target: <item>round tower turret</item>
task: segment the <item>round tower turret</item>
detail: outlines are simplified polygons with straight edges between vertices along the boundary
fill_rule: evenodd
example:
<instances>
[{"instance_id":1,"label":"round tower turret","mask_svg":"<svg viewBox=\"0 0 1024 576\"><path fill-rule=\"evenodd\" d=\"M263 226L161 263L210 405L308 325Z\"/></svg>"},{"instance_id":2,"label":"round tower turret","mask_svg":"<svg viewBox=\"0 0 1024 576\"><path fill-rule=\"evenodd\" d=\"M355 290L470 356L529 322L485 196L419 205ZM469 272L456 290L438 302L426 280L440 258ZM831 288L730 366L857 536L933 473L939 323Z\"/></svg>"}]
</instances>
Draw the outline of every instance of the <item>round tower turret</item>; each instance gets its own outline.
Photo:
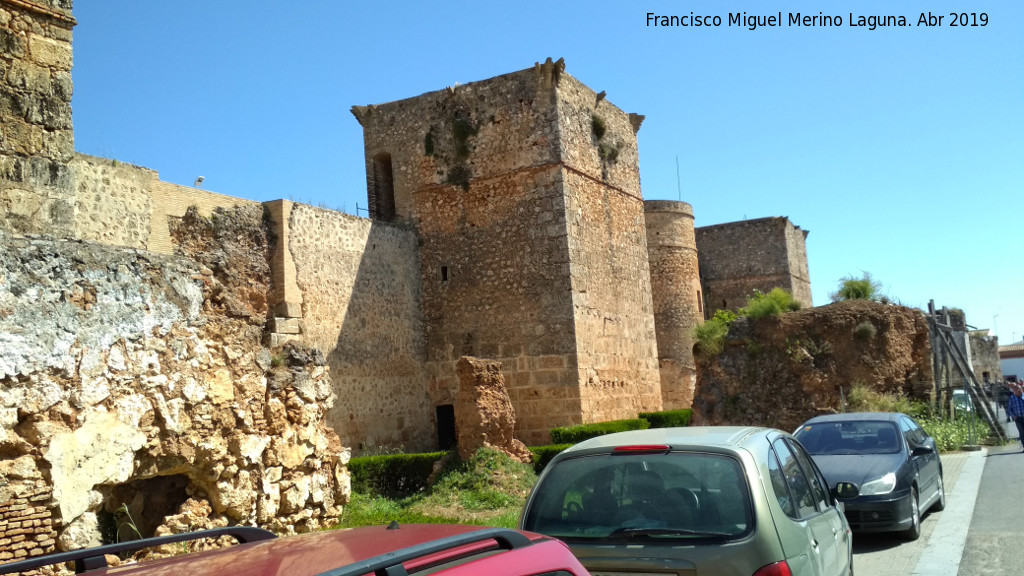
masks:
<instances>
[{"instance_id":1,"label":"round tower turret","mask_svg":"<svg viewBox=\"0 0 1024 576\"><path fill-rule=\"evenodd\" d=\"M665 410L691 407L696 379L691 331L704 319L692 206L684 201L647 200L644 205L648 251L663 403Z\"/></svg>"}]
</instances>

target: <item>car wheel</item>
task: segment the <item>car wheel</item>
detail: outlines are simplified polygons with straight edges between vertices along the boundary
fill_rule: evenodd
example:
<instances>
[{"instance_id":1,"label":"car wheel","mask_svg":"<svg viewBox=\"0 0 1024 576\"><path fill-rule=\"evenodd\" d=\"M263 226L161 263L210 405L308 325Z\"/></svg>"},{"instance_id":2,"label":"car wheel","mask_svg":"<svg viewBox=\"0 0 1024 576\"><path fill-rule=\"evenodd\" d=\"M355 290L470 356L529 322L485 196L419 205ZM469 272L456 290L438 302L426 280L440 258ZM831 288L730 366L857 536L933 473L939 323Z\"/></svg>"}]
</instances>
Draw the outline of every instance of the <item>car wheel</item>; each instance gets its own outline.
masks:
<instances>
[{"instance_id":1,"label":"car wheel","mask_svg":"<svg viewBox=\"0 0 1024 576\"><path fill-rule=\"evenodd\" d=\"M932 511L940 511L944 510L946 503L946 499L944 491L944 482L942 472L940 471L937 481L938 498L932 507Z\"/></svg>"},{"instance_id":2,"label":"car wheel","mask_svg":"<svg viewBox=\"0 0 1024 576\"><path fill-rule=\"evenodd\" d=\"M918 500L918 492L916 487L912 488L911 497L911 525L904 533L904 537L906 540L913 541L919 539L921 532L921 517Z\"/></svg>"}]
</instances>

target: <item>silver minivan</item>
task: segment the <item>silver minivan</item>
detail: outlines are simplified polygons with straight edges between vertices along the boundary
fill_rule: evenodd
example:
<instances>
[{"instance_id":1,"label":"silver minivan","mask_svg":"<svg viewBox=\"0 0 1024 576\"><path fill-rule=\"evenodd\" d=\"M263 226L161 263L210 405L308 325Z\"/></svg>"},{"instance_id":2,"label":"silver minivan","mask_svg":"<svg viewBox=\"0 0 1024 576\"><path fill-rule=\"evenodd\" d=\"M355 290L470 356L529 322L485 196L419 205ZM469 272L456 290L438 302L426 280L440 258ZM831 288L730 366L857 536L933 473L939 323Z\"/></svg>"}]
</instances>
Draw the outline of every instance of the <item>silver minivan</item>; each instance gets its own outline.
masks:
<instances>
[{"instance_id":1,"label":"silver minivan","mask_svg":"<svg viewBox=\"0 0 1024 576\"><path fill-rule=\"evenodd\" d=\"M582 442L558 454L543 471L525 505L519 527L563 539L593 576L649 576L711 574L726 576L846 576L852 574L851 532L842 510L841 498L855 498L859 488L849 482L830 487L802 446L790 434L774 429L751 427L690 427L633 431L610 434Z\"/></svg>"}]
</instances>

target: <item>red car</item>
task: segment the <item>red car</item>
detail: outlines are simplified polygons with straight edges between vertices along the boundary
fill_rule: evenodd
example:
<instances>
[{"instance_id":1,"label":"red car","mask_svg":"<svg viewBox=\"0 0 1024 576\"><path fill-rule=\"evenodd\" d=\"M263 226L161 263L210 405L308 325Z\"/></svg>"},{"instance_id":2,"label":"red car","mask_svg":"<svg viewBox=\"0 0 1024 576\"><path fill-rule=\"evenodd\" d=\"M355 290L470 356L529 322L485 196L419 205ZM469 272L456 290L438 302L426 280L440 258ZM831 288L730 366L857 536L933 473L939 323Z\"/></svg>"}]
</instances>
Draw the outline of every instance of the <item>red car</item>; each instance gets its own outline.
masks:
<instances>
[{"instance_id":1,"label":"red car","mask_svg":"<svg viewBox=\"0 0 1024 576\"><path fill-rule=\"evenodd\" d=\"M18 573L48 565L73 562L77 572L93 575L148 576L216 575L221 576L404 576L418 573L451 576L590 576L561 541L533 533L507 529L460 525L392 525L343 529L279 538L265 530L249 527L232 527L125 542L0 565L0 574ZM234 536L241 543L235 546L109 568L103 555L136 551L144 548L224 535Z\"/></svg>"}]
</instances>

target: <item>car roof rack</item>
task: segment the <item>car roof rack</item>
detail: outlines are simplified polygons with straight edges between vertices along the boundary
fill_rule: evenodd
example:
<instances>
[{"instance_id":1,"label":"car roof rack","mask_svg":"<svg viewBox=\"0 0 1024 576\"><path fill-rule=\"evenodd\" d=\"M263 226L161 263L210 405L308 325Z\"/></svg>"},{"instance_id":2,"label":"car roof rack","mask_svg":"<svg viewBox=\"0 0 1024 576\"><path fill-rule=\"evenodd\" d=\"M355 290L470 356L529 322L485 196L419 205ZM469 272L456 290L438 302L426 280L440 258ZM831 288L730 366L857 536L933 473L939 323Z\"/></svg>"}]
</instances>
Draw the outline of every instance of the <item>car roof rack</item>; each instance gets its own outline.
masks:
<instances>
[{"instance_id":1,"label":"car roof rack","mask_svg":"<svg viewBox=\"0 0 1024 576\"><path fill-rule=\"evenodd\" d=\"M448 537L401 549L397 551L383 554L339 568L322 573L318 576L360 576L371 573L377 576L409 576L403 564L404 562L446 550L486 540L495 540L500 549L512 550L529 546L533 543L526 535L511 529L489 528ZM393 522L389 529L396 529L397 525Z\"/></svg>"},{"instance_id":2,"label":"car roof rack","mask_svg":"<svg viewBox=\"0 0 1024 576\"><path fill-rule=\"evenodd\" d=\"M240 544L277 538L274 533L261 528L245 526L234 526L135 540L53 554L6 564L0 564L0 574L12 574L44 566L69 562L75 562L75 572L79 573L107 567L105 554L117 554L125 552L133 552L150 547L187 541L228 536L234 537Z\"/></svg>"}]
</instances>

